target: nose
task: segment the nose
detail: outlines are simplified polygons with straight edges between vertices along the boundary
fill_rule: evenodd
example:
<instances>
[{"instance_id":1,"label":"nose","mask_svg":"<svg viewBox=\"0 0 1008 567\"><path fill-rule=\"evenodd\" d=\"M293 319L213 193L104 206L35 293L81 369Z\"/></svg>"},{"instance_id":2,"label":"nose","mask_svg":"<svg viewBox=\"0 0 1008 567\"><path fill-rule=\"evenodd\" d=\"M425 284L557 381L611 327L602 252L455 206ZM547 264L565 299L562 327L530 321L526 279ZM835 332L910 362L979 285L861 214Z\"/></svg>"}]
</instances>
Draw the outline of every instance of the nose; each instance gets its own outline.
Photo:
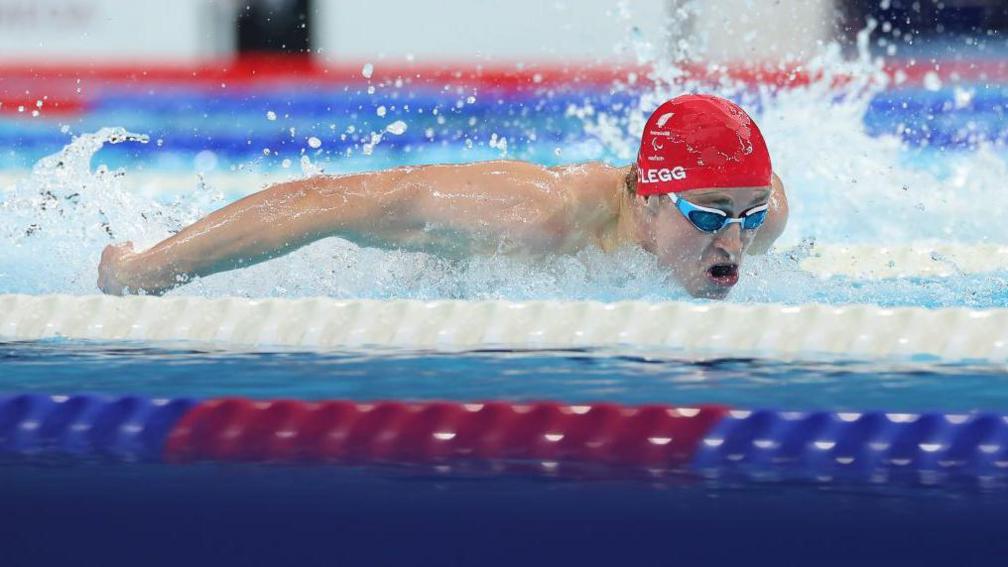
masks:
<instances>
[{"instance_id":1,"label":"nose","mask_svg":"<svg viewBox=\"0 0 1008 567\"><path fill-rule=\"evenodd\" d=\"M718 232L715 238L714 243L715 247L725 252L729 257L731 261L737 262L741 256L743 248L743 237L740 223L731 223Z\"/></svg>"}]
</instances>

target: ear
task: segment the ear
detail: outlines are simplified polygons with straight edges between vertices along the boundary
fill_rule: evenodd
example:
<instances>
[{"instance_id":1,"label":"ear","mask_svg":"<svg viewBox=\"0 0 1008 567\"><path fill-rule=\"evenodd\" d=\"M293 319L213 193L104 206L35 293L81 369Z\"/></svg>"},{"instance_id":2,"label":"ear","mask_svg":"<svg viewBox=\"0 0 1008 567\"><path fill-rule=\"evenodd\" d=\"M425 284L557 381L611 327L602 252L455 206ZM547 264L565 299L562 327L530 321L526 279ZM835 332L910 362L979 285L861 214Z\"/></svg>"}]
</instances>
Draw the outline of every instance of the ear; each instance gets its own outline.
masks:
<instances>
[{"instance_id":1,"label":"ear","mask_svg":"<svg viewBox=\"0 0 1008 567\"><path fill-rule=\"evenodd\" d=\"M640 209L641 213L637 218L638 228L638 236L643 238L639 243L646 251L655 253L655 238L654 229L657 224L654 217L658 214L659 208L660 198L652 196L647 196L635 195L636 206Z\"/></svg>"}]
</instances>

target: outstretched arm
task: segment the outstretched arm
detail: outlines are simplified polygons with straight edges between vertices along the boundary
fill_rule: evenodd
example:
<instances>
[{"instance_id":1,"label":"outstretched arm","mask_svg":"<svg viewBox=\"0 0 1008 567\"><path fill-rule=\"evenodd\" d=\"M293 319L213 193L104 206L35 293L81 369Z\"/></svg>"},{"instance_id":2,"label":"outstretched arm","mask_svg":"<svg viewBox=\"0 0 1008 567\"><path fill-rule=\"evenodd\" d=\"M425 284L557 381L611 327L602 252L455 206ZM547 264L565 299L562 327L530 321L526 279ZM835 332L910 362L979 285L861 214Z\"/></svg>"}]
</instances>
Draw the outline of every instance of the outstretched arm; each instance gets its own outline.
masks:
<instances>
[{"instance_id":1,"label":"outstretched arm","mask_svg":"<svg viewBox=\"0 0 1008 567\"><path fill-rule=\"evenodd\" d=\"M766 254L773 244L782 233L786 227L789 212L787 199L782 181L777 175L773 174L771 192L767 217L763 225L756 234L748 250L750 254Z\"/></svg>"},{"instance_id":2,"label":"outstretched arm","mask_svg":"<svg viewBox=\"0 0 1008 567\"><path fill-rule=\"evenodd\" d=\"M98 288L108 294L139 293L160 294L197 277L250 265L284 254L319 239L337 235L365 244L397 246L450 246L460 235L498 240L497 245L507 240L532 238L547 225L563 200L558 174L528 163L502 161L453 166L430 166L335 177L320 176L273 186L218 210L144 252L134 253L131 242L106 247L99 266Z\"/></svg>"}]
</instances>

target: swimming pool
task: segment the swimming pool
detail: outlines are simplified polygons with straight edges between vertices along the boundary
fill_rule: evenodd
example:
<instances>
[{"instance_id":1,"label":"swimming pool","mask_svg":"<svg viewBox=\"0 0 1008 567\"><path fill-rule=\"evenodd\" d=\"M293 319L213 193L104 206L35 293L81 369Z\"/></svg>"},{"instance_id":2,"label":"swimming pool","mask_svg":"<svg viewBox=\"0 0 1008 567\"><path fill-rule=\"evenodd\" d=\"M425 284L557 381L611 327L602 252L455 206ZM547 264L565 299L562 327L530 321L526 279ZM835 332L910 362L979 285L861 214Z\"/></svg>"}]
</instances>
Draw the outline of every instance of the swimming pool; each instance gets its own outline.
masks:
<instances>
[{"instance_id":1,"label":"swimming pool","mask_svg":"<svg viewBox=\"0 0 1008 567\"><path fill-rule=\"evenodd\" d=\"M838 564L867 556L957 561L967 545L978 558L1003 551L1004 470L998 466L1007 426L997 412L1005 413L1004 371L985 365L818 361L800 363L753 359L683 360L670 355L616 355L600 351L476 352L437 355L429 352L355 353L208 351L184 345L169 349L140 344L48 340L2 346L6 382L19 395L0 399L0 489L6 514L0 535L12 563L63 562L82 555L122 564L151 553L147 563L169 565L198 554L205 560L265 564L317 559L366 564L585 561L661 561L672 553L680 560L737 561L757 552L791 560ZM682 445L706 430L705 448L690 458ZM807 411L727 411L741 403L745 407L803 408ZM44 393L85 389L98 395L52 398ZM315 407L296 402L266 403L275 398L319 401ZM938 399L953 415L929 414ZM674 422L703 423L692 435ZM381 403L387 398L452 402ZM858 545L836 549L838 539Z\"/></svg>"},{"instance_id":2,"label":"swimming pool","mask_svg":"<svg viewBox=\"0 0 1008 567\"><path fill-rule=\"evenodd\" d=\"M334 546L333 559L395 563L421 557L501 563L523 560L652 560L663 557L740 559L756 548L795 560L846 561L830 542L858 539L868 552L890 557L961 560L963 545L998 553L1005 498L1001 416L1008 412L1004 384L1005 228L996 222L1005 206L988 198L1007 172L1003 149L1005 67L998 60L877 67L840 61L827 53L805 79L793 73L745 75L714 87L757 108L778 169L791 190L794 221L776 253L748 264L744 282L726 305L683 301L648 257L628 250L610 257L593 251L536 265L492 257L456 262L421 254L362 249L337 240L319 244L272 263L196 282L164 298L91 298L97 252L112 239L149 243L271 179L318 171L341 172L417 163L511 157L551 164L587 159L625 160L644 108L672 88L639 69L411 70L309 69L252 81L250 69L180 75L84 77L86 97L76 97L77 81L54 71L47 79L67 90L65 101L43 102L40 115L3 120L10 179L0 209L0 232L8 249L0 273L3 388L19 408L98 398L49 423L65 425L121 395L149 398L343 400L364 404L390 399L464 404L556 402L558 407L659 405L690 410L710 403L735 409L748 453L726 452L711 466L641 477L618 466L551 475L538 455L515 469L487 466L440 469L444 463L361 459L336 467L218 463L159 464L163 447L155 442L152 459L108 457L86 434L29 436L18 446L15 433L48 423L20 413L4 422L3 501L19 523L5 533L17 563L36 557L63 559L80 549L124 559L143 549L162 549L155 562L171 563L194 553L219 554L198 535L208 529L233 546L226 558L276 563ZM901 452L848 477L799 468L800 474L767 474L768 451L804 419L837 425L871 423L865 444L898 433L913 465L899 475ZM950 477L926 474L960 439L986 464ZM132 532L115 551L97 544L111 529ZM844 444L833 438L798 436L799 445ZM925 538L940 522L949 540ZM501 546L494 557L472 555L492 544ZM45 546L54 535L76 545ZM175 546L165 544L164 532L180 534ZM709 429L695 447L718 440ZM81 509L105 511L90 522ZM602 532L613 540L583 543ZM83 134L61 152L70 134Z\"/></svg>"}]
</instances>

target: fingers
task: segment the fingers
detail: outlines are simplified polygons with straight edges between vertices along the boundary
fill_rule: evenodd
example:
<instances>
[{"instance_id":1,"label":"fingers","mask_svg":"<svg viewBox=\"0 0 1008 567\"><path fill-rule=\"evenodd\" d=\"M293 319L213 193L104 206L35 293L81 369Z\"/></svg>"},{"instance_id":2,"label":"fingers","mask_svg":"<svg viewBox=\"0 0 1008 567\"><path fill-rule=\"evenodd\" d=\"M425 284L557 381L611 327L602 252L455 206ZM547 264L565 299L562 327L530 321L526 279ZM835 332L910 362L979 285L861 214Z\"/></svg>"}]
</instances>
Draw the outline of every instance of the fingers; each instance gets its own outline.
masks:
<instances>
[{"instance_id":1,"label":"fingers","mask_svg":"<svg viewBox=\"0 0 1008 567\"><path fill-rule=\"evenodd\" d=\"M101 255L98 271L97 287L104 293L111 295L123 295L125 286L121 279L124 260L127 256L133 253L133 241L120 242L106 246Z\"/></svg>"}]
</instances>

